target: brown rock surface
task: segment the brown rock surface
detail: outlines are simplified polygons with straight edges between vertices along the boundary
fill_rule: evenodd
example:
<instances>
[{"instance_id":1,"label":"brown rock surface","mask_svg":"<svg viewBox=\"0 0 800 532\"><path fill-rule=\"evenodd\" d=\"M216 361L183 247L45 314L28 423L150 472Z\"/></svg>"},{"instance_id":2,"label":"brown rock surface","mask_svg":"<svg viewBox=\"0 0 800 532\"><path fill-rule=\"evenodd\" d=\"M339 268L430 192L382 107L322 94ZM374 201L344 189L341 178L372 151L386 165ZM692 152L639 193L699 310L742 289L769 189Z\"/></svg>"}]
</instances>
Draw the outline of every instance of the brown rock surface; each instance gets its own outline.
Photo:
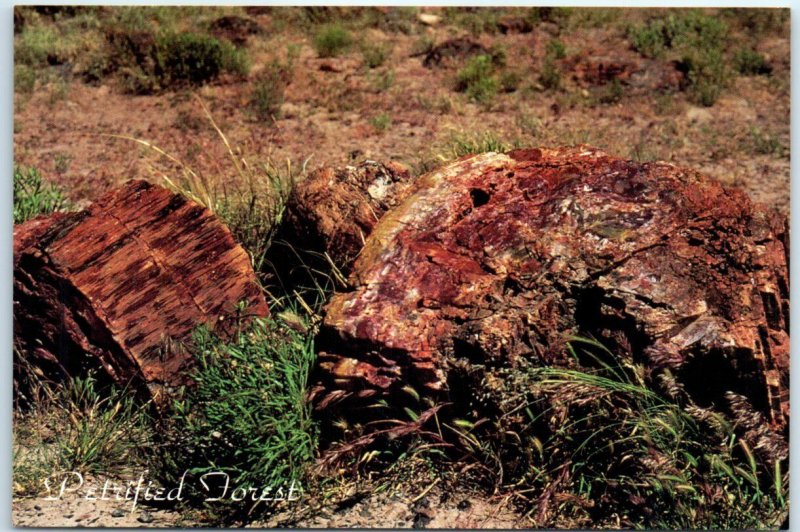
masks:
<instances>
[{"instance_id":1,"label":"brown rock surface","mask_svg":"<svg viewBox=\"0 0 800 532\"><path fill-rule=\"evenodd\" d=\"M285 232L281 236L300 245L305 249L328 254L337 266L343 271L347 272L364 245L365 240L386 211L400 202L405 196L411 182L408 170L397 163L383 164L371 161L365 161L358 165L338 168L325 167L315 172L295 186L287 203Z\"/></svg>"},{"instance_id":2,"label":"brown rock surface","mask_svg":"<svg viewBox=\"0 0 800 532\"><path fill-rule=\"evenodd\" d=\"M778 428L787 426L789 372L787 229L783 218L754 204L739 190L729 189L692 171L663 163L641 163L617 159L585 145L574 148L518 150L507 155L492 153L467 157L419 178L405 201L387 213L373 231L353 268L349 289L331 300L320 336L319 384L313 393L319 409L357 404L367 397L401 401L405 385L434 398L447 400L452 367L462 363L511 368L523 361L541 365L572 365L565 345L570 334L592 335L616 352L644 365L651 380L668 369L699 406L722 405L727 391L744 396Z\"/></svg>"},{"instance_id":3,"label":"brown rock surface","mask_svg":"<svg viewBox=\"0 0 800 532\"><path fill-rule=\"evenodd\" d=\"M207 209L163 188L135 180L103 196L84 211L37 218L14 228L14 315L15 341L28 361L50 376L61 377L95 367L120 384L149 385L152 393L161 385L176 386L184 383L191 356L182 349L170 348L170 340L185 340L196 327L204 323L222 332L239 311L238 303L245 301L248 315L268 315L268 308L245 251L235 243L228 229Z\"/></svg>"}]
</instances>

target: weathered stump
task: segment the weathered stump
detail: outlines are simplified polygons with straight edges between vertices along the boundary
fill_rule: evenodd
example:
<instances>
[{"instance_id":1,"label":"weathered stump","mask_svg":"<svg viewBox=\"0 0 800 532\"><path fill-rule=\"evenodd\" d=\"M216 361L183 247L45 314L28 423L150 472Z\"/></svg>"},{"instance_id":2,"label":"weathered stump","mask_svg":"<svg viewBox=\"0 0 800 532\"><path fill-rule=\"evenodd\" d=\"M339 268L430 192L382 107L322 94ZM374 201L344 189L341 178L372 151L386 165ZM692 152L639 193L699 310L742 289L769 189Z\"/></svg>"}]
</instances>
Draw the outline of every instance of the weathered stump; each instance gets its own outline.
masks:
<instances>
[{"instance_id":1,"label":"weathered stump","mask_svg":"<svg viewBox=\"0 0 800 532\"><path fill-rule=\"evenodd\" d=\"M221 332L242 314L265 316L269 311L246 252L235 243L229 231L210 211L180 195L142 181L133 181L103 196L84 211L37 218L14 228L14 339L26 361L54 379L77 374L91 368L101 371L118 384L148 385L151 393L157 393L161 387L185 384L193 355L174 346L190 337L192 331L203 323Z\"/></svg>"},{"instance_id":2,"label":"weathered stump","mask_svg":"<svg viewBox=\"0 0 800 532\"><path fill-rule=\"evenodd\" d=\"M453 387L454 367L483 367L487 387L496 368L513 368L521 364L570 366L567 344L570 335L593 336L618 354L645 367L652 383L667 371L697 405L723 407L728 391L744 397L778 430L785 428L788 414L789 311L787 227L783 218L752 203L742 191L727 188L695 172L664 163L641 163L613 158L591 147L517 150L507 155L492 153L464 158L418 179L406 199L378 222L354 266L348 291L336 295L329 304L318 344L321 350L314 397L318 409L344 409L378 399L401 405L408 386L429 397L447 401Z\"/></svg>"}]
</instances>

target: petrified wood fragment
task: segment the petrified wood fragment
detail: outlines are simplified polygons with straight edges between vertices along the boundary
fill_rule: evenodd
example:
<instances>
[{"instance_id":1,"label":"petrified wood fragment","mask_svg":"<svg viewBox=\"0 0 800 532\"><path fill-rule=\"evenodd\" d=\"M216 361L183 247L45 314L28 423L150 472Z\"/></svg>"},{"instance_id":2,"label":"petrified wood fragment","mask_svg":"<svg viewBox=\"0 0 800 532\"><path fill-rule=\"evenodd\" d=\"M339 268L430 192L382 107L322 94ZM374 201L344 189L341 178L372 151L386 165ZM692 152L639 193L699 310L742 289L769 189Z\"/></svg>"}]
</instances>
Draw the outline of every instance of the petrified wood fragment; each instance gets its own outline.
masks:
<instances>
[{"instance_id":1,"label":"petrified wood fragment","mask_svg":"<svg viewBox=\"0 0 800 532\"><path fill-rule=\"evenodd\" d=\"M381 218L357 260L350 278L351 289L332 298L318 341L321 350L315 399L319 409L361 404L365 398L401 401L406 386L436 399L448 400L453 368L461 364L513 368L522 363L569 366L574 363L565 346L569 335L592 335L621 355L643 365L654 383L667 370L698 406L720 406L728 391L743 396L778 429L785 427L788 413L789 317L786 224L778 215L754 205L742 191L727 188L695 172L663 163L640 163L616 158L582 145L575 148L518 150L506 155L492 153L467 157L417 179L408 198Z\"/></svg>"},{"instance_id":2,"label":"petrified wood fragment","mask_svg":"<svg viewBox=\"0 0 800 532\"><path fill-rule=\"evenodd\" d=\"M318 170L296 185L287 203L286 214L286 223L280 236L285 240L296 243L304 249L327 254L342 271L348 272L366 239L385 212L403 199L410 185L410 175L407 169L396 163L383 164L372 161L365 161L358 165L339 168L326 167Z\"/></svg>"},{"instance_id":3,"label":"petrified wood fragment","mask_svg":"<svg viewBox=\"0 0 800 532\"><path fill-rule=\"evenodd\" d=\"M171 340L183 341L202 323L223 332L244 308L249 315L268 315L268 308L245 251L234 241L229 231L210 211L178 194L142 181L133 181L103 196L84 211L34 219L14 229L14 317L15 339L27 361L56 379L92 368L102 371L118 384L148 385L152 393L162 385L175 386L185 383L192 356L181 349L170 349Z\"/></svg>"}]
</instances>

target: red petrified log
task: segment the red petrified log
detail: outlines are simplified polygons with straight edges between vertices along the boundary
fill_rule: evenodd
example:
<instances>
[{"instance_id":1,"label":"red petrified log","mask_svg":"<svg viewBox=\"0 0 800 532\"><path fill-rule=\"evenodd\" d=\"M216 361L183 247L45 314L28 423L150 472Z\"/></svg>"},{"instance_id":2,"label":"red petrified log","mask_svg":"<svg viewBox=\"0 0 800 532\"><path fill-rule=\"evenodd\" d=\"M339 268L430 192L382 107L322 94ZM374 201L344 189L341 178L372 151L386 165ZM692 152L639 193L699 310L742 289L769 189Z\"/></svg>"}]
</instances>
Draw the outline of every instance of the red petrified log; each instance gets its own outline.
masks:
<instances>
[{"instance_id":1,"label":"red petrified log","mask_svg":"<svg viewBox=\"0 0 800 532\"><path fill-rule=\"evenodd\" d=\"M729 189L690 170L663 163L641 163L619 159L583 145L575 148L518 150L505 155L491 153L464 158L418 179L406 200L386 214L373 231L354 266L349 289L331 300L320 336L319 382L313 393L319 409L357 404L367 397L401 401L404 386L447 400L450 370L460 364L477 364L485 368L513 368L523 362L538 365L572 365L565 343L570 334L590 335L644 366L653 381L667 369L692 400L701 406L723 404L728 391L747 398L777 429L784 428L788 415L789 313L787 228L782 217L753 204L741 190Z\"/></svg>"},{"instance_id":2,"label":"red petrified log","mask_svg":"<svg viewBox=\"0 0 800 532\"><path fill-rule=\"evenodd\" d=\"M102 371L119 384L147 385L154 394L162 385L175 386L186 383L192 356L181 349L170 348L171 340L183 341L202 323L223 332L245 303L247 315L268 316L268 307L254 275L247 253L234 241L229 231L210 211L178 194L142 181L132 181L119 189L108 193L82 212L41 217L14 228L14 316L15 340L26 360L50 376L61 377L92 368Z\"/></svg>"},{"instance_id":3,"label":"red petrified log","mask_svg":"<svg viewBox=\"0 0 800 532\"><path fill-rule=\"evenodd\" d=\"M300 245L305 249L328 254L336 266L347 272L363 247L366 238L387 210L395 206L403 199L410 185L410 175L407 169L396 163L383 164L371 161L365 161L358 165L339 168L326 167L318 170L296 185L287 203L285 233L283 237Z\"/></svg>"}]
</instances>

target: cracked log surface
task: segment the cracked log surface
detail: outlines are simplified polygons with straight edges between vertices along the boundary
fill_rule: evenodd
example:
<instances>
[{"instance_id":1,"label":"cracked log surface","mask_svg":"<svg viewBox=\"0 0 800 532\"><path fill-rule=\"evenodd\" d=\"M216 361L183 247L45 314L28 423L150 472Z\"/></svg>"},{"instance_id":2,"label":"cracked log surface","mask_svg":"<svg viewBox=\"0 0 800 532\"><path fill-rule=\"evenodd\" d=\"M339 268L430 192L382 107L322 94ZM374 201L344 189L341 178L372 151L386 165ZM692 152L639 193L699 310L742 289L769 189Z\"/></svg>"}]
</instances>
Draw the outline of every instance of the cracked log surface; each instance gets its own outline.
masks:
<instances>
[{"instance_id":1,"label":"cracked log surface","mask_svg":"<svg viewBox=\"0 0 800 532\"><path fill-rule=\"evenodd\" d=\"M787 427L789 353L788 230L784 218L753 204L741 190L729 189L690 170L663 163L640 163L618 159L585 145L574 148L518 150L505 155L491 153L464 158L419 178L405 201L382 217L355 263L347 290L331 300L317 343L321 351L313 397L319 410L341 410L377 399L401 402L406 384L434 399L448 400L454 368L465 365L512 368L521 363L568 366L573 363L566 350L568 334L592 335L619 353L643 365L653 383L668 369L691 399L701 406L721 406L728 391L744 397L779 431Z\"/></svg>"},{"instance_id":2,"label":"cracked log surface","mask_svg":"<svg viewBox=\"0 0 800 532\"><path fill-rule=\"evenodd\" d=\"M184 197L143 181L132 181L99 199L84 211L37 218L14 228L14 317L15 339L30 362L48 375L59 378L95 367L120 384L148 385L153 394L163 387L184 384L192 356L180 348L170 348L168 340L185 340L196 327L203 323L223 333L237 313L237 303L245 301L248 315L268 315L268 309L246 253L233 239L229 231L210 211Z\"/></svg>"}]
</instances>

